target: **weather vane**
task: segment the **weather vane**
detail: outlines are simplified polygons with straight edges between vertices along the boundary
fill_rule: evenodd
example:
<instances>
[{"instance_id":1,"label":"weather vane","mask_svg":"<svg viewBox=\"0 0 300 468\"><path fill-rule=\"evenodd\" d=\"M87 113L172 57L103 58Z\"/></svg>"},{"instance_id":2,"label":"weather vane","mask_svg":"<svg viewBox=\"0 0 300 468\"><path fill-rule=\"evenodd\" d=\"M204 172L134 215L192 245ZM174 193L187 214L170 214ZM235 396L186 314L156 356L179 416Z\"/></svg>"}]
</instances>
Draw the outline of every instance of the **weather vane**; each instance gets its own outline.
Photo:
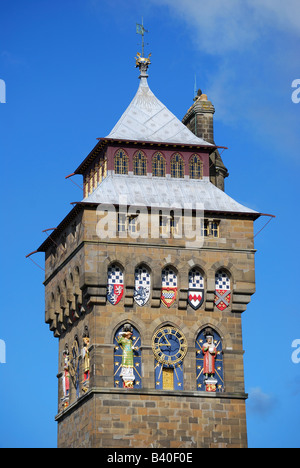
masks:
<instances>
[{"instance_id":1,"label":"weather vane","mask_svg":"<svg viewBox=\"0 0 300 468\"><path fill-rule=\"evenodd\" d=\"M144 28L143 21L143 17L142 19L142 24L140 24L136 23L136 33L141 35L142 37L142 57L144 57L144 45L145 47L144 38L144 34L150 32Z\"/></svg>"}]
</instances>

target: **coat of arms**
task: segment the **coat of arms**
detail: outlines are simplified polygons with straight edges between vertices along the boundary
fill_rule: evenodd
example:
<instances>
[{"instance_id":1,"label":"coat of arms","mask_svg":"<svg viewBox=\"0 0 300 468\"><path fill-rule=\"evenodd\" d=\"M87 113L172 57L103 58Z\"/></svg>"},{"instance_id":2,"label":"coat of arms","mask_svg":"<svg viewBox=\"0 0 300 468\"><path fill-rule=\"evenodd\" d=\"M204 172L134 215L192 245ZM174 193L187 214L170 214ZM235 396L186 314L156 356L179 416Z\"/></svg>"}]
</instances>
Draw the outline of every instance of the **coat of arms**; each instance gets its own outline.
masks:
<instances>
[{"instance_id":1,"label":"coat of arms","mask_svg":"<svg viewBox=\"0 0 300 468\"><path fill-rule=\"evenodd\" d=\"M107 298L109 302L113 305L117 305L123 297L124 290L124 286L123 273L120 267L116 266L117 265L113 265L108 268L108 275L107 294Z\"/></svg>"},{"instance_id":2,"label":"coat of arms","mask_svg":"<svg viewBox=\"0 0 300 468\"><path fill-rule=\"evenodd\" d=\"M169 308L175 301L177 296L177 276L174 270L170 269L172 268L166 267L162 272L162 281L161 300L165 306Z\"/></svg>"},{"instance_id":3,"label":"coat of arms","mask_svg":"<svg viewBox=\"0 0 300 468\"><path fill-rule=\"evenodd\" d=\"M196 269L192 269L189 273L189 282L188 301L189 305L195 310L199 309L202 304L203 304L204 298L204 279L200 272Z\"/></svg>"},{"instance_id":4,"label":"coat of arms","mask_svg":"<svg viewBox=\"0 0 300 468\"><path fill-rule=\"evenodd\" d=\"M216 281L215 296L215 304L220 311L224 310L229 306L231 298L230 282L230 278L228 276L226 272L222 271L217 273L215 277Z\"/></svg>"},{"instance_id":5,"label":"coat of arms","mask_svg":"<svg viewBox=\"0 0 300 468\"><path fill-rule=\"evenodd\" d=\"M135 273L135 282L134 299L136 303L140 306L144 306L146 304L150 297L150 275L149 271L145 268L141 267L142 268L136 268Z\"/></svg>"}]
</instances>

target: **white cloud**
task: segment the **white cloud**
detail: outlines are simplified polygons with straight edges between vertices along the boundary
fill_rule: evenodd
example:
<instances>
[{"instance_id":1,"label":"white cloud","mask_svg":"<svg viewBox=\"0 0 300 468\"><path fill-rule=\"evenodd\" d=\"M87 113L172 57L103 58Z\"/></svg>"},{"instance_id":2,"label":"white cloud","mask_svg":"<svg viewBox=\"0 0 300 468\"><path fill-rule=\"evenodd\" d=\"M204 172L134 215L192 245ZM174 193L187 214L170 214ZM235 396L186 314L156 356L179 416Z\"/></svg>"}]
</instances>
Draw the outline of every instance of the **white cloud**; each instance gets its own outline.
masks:
<instances>
[{"instance_id":1,"label":"white cloud","mask_svg":"<svg viewBox=\"0 0 300 468\"><path fill-rule=\"evenodd\" d=\"M242 51L258 42L263 37L269 29L287 32L300 36L299 18L300 14L300 2L296 0L286 0L284 3L280 0L216 0L212 1L200 0L150 0L154 3L159 3L169 6L171 12L178 14L188 22L191 26L192 35L204 52L214 54L220 54L231 51Z\"/></svg>"},{"instance_id":2,"label":"white cloud","mask_svg":"<svg viewBox=\"0 0 300 468\"><path fill-rule=\"evenodd\" d=\"M261 416L265 416L272 412L276 406L277 402L274 396L265 393L258 387L252 388L249 392L248 409L252 412L257 414Z\"/></svg>"},{"instance_id":3,"label":"white cloud","mask_svg":"<svg viewBox=\"0 0 300 468\"><path fill-rule=\"evenodd\" d=\"M207 56L215 58L213 74L206 70L206 80L202 75L199 86L214 104L216 109L215 119L232 126L243 124L257 141L268 143L269 150L278 148L278 141L285 142L286 152L297 162L299 158L293 149L300 145L296 104L291 109L292 81L300 77L299 57L300 31L299 19L300 15L300 4L299 0L231 0L151 0L152 4L158 3L169 7L169 11L188 25L189 37L203 58L202 64Z\"/></svg>"}]
</instances>

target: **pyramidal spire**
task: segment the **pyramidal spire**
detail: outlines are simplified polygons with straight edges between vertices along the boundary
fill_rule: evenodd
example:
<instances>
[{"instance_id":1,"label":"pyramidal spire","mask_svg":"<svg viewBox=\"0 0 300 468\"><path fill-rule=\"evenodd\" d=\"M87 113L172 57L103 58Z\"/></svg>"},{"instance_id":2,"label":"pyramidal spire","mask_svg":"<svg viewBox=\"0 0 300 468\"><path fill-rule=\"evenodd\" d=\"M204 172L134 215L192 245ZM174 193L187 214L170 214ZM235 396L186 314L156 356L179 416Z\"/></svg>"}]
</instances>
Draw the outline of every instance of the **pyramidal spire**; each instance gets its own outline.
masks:
<instances>
[{"instance_id":1,"label":"pyramidal spire","mask_svg":"<svg viewBox=\"0 0 300 468\"><path fill-rule=\"evenodd\" d=\"M192 144L206 146L213 146L213 145L196 136L156 97L150 89L147 81L148 75L148 68L151 63L150 59L151 53L146 58L144 55L144 40L142 46L142 53L138 52L135 58L136 62L136 66L140 71L139 77L140 81L138 89L133 99L119 120L106 138L117 139L124 139L133 141L173 143L178 144ZM144 37L145 30L143 24L137 24L137 33Z\"/></svg>"}]
</instances>

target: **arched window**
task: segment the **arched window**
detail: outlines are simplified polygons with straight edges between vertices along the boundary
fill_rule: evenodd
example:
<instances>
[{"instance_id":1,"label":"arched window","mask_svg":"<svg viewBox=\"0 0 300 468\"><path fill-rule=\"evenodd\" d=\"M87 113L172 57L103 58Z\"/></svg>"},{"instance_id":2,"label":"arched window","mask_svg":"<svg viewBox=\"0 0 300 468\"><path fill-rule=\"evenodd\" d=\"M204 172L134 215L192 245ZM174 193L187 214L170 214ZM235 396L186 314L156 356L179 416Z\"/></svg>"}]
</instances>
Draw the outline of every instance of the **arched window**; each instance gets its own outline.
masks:
<instances>
[{"instance_id":1,"label":"arched window","mask_svg":"<svg viewBox=\"0 0 300 468\"><path fill-rule=\"evenodd\" d=\"M164 157L161 152L156 152L152 159L152 175L156 177L165 177L166 171L166 162Z\"/></svg>"},{"instance_id":2,"label":"arched window","mask_svg":"<svg viewBox=\"0 0 300 468\"><path fill-rule=\"evenodd\" d=\"M189 282L188 301L189 305L195 310L200 308L204 301L204 278L201 273L199 269L194 268L189 271Z\"/></svg>"},{"instance_id":3,"label":"arched window","mask_svg":"<svg viewBox=\"0 0 300 468\"><path fill-rule=\"evenodd\" d=\"M142 367L141 344L141 338L137 329L130 324L127 323L119 328L116 333L114 339L114 386L117 388L133 388L138 389L142 388Z\"/></svg>"},{"instance_id":4,"label":"arched window","mask_svg":"<svg viewBox=\"0 0 300 468\"><path fill-rule=\"evenodd\" d=\"M191 179L202 179L203 177L203 163L198 155L194 154L190 159L189 164L189 175Z\"/></svg>"},{"instance_id":5,"label":"arched window","mask_svg":"<svg viewBox=\"0 0 300 468\"><path fill-rule=\"evenodd\" d=\"M229 307L231 299L231 282L229 276L225 270L219 270L215 276L215 304L220 311L222 311Z\"/></svg>"},{"instance_id":6,"label":"arched window","mask_svg":"<svg viewBox=\"0 0 300 468\"><path fill-rule=\"evenodd\" d=\"M224 390L223 353L222 348L222 341L218 333L209 327L200 332L196 340L196 367L197 389L198 391L217 392L223 392Z\"/></svg>"},{"instance_id":7,"label":"arched window","mask_svg":"<svg viewBox=\"0 0 300 468\"><path fill-rule=\"evenodd\" d=\"M147 175L147 159L143 151L139 151L135 153L133 161L134 167L134 175L138 175L143 176Z\"/></svg>"},{"instance_id":8,"label":"arched window","mask_svg":"<svg viewBox=\"0 0 300 468\"><path fill-rule=\"evenodd\" d=\"M116 153L114 159L114 166L115 174L128 174L128 157L126 153L123 149L119 149Z\"/></svg>"},{"instance_id":9,"label":"arched window","mask_svg":"<svg viewBox=\"0 0 300 468\"><path fill-rule=\"evenodd\" d=\"M177 275L174 269L170 267L167 267L162 270L162 283L161 296L161 300L165 306L169 308L175 302L177 295Z\"/></svg>"},{"instance_id":10,"label":"arched window","mask_svg":"<svg viewBox=\"0 0 300 468\"><path fill-rule=\"evenodd\" d=\"M135 282L134 299L136 303L140 306L144 306L148 301L150 297L151 287L151 280L150 273L147 267L143 266L135 268Z\"/></svg>"},{"instance_id":11,"label":"arched window","mask_svg":"<svg viewBox=\"0 0 300 468\"><path fill-rule=\"evenodd\" d=\"M182 157L179 153L175 153L177 154L174 154L171 160L171 177L176 178L184 178L184 161Z\"/></svg>"},{"instance_id":12,"label":"arched window","mask_svg":"<svg viewBox=\"0 0 300 468\"><path fill-rule=\"evenodd\" d=\"M109 302L113 305L117 305L122 298L124 290L124 277L122 268L118 264L113 264L108 268L107 283L107 298Z\"/></svg>"}]
</instances>

